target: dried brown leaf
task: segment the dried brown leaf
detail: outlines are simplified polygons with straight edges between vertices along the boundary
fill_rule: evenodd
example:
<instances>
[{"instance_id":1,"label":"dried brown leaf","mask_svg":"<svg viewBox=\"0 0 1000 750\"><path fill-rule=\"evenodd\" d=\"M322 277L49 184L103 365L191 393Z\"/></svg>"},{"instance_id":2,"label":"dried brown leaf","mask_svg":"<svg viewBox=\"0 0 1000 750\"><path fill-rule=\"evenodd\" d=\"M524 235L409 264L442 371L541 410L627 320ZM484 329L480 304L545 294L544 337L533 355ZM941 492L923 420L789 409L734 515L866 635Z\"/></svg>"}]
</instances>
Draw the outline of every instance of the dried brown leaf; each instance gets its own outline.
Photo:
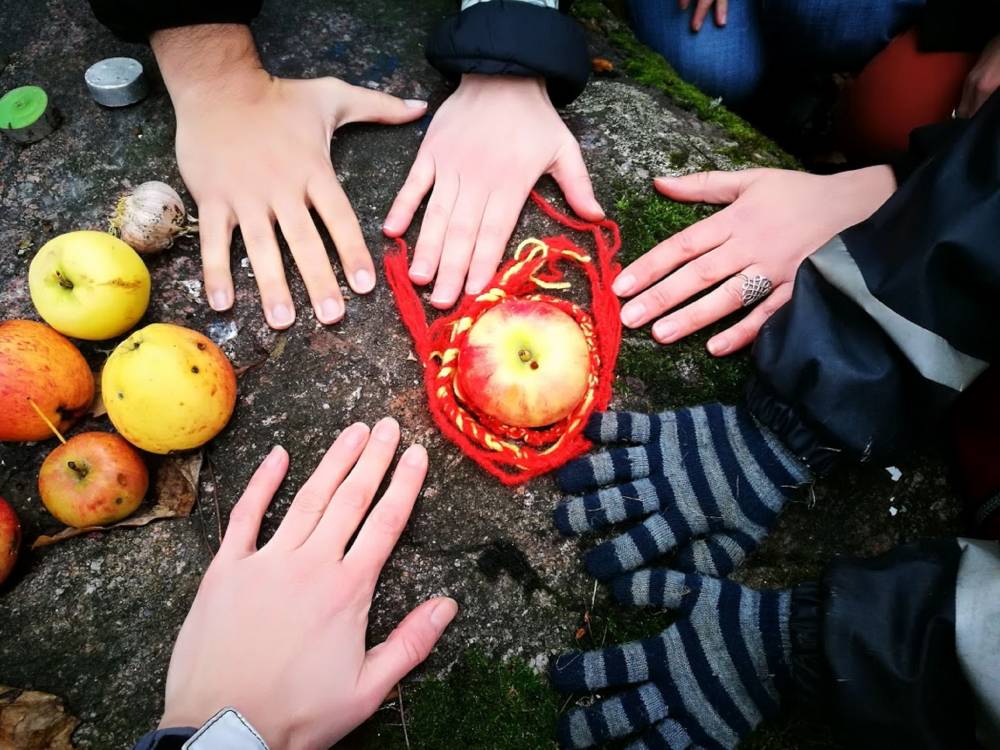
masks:
<instances>
[{"instance_id":1,"label":"dried brown leaf","mask_svg":"<svg viewBox=\"0 0 1000 750\"><path fill-rule=\"evenodd\" d=\"M95 395L88 413L92 418L98 418L108 413L103 399L102 388L102 370L94 373L95 385Z\"/></svg>"},{"instance_id":2,"label":"dried brown leaf","mask_svg":"<svg viewBox=\"0 0 1000 750\"><path fill-rule=\"evenodd\" d=\"M600 57L594 57L592 60L592 71L598 74L608 73L614 70L614 63L607 59Z\"/></svg>"},{"instance_id":3,"label":"dried brown leaf","mask_svg":"<svg viewBox=\"0 0 1000 750\"><path fill-rule=\"evenodd\" d=\"M77 528L66 528L56 534L39 536L32 544L32 549L48 546L88 533L104 531L115 528L138 528L160 519L178 517L188 517L197 499L200 472L204 456L201 450L190 453L172 455L164 458L158 470L153 493L154 505L146 510L109 526L97 526Z\"/></svg>"},{"instance_id":4,"label":"dried brown leaf","mask_svg":"<svg viewBox=\"0 0 1000 750\"><path fill-rule=\"evenodd\" d=\"M67 712L60 698L46 693L18 689L0 685L0 750L73 750L71 737L79 723L78 719Z\"/></svg>"}]
</instances>

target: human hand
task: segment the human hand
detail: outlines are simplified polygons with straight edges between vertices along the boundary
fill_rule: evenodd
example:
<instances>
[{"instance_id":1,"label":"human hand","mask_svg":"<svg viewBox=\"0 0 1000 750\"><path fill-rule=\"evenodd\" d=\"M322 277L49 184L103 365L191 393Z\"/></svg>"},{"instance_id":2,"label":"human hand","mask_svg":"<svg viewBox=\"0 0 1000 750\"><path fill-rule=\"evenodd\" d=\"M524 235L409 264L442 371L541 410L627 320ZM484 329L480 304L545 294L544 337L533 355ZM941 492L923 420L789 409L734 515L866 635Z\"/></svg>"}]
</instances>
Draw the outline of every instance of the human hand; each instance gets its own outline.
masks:
<instances>
[{"instance_id":1,"label":"human hand","mask_svg":"<svg viewBox=\"0 0 1000 750\"><path fill-rule=\"evenodd\" d=\"M705 19L714 5L714 14L716 25L720 27L726 26L728 6L728 0L696 0L696 5L691 20L691 31L698 32L702 28ZM687 10L691 4L691 0L678 0L678 4L681 10Z\"/></svg>"},{"instance_id":2,"label":"human hand","mask_svg":"<svg viewBox=\"0 0 1000 750\"><path fill-rule=\"evenodd\" d=\"M256 542L261 520L288 467L288 453L276 447L258 469L232 512L220 550L210 565L176 641L167 677L165 707L160 727L198 727L222 708L234 707L244 715L272 748L328 748L371 715L401 678L425 659L458 610L455 601L443 597L426 601L408 614L384 642L365 652L365 634L368 613L378 576L405 526L427 471L427 452L418 444L406 449L387 489L362 525L371 502L393 458L399 442L399 426L393 419L382 419L370 433L363 423L345 428L297 494L274 536L258 551ZM346 547L360 524L354 543Z\"/></svg>"},{"instance_id":3,"label":"human hand","mask_svg":"<svg viewBox=\"0 0 1000 750\"><path fill-rule=\"evenodd\" d=\"M349 284L356 293L368 293L375 285L375 270L356 217L330 162L330 141L336 128L352 122L406 123L420 117L426 112L426 103L403 100L328 77L305 81L272 77L262 68L249 30L245 26L213 25L169 29L155 33L151 41L169 90L177 117L176 152L181 175L197 204L206 296L214 310L229 309L235 296L230 267L230 244L233 228L239 225L259 290L267 323L274 329L288 328L296 318L273 225L278 223L304 281L317 319L328 325L343 318L344 305L340 287L309 208L316 210L333 240Z\"/></svg>"},{"instance_id":4,"label":"human hand","mask_svg":"<svg viewBox=\"0 0 1000 750\"><path fill-rule=\"evenodd\" d=\"M868 218L895 190L895 179L889 166L877 166L825 177L787 170L760 169L732 172L704 172L677 178L659 178L653 183L659 192L676 201L730 204L726 208L663 241L623 270L611 285L618 296L637 296L620 310L623 324L634 329L673 309L653 325L652 336L663 345L674 342L742 308L742 277L764 276L772 282L774 291L737 323L708 340L708 351L715 356L731 353L751 343L768 317L791 298L794 277L801 262L841 231ZM704 296L675 311L679 305L719 282L724 282Z\"/></svg>"},{"instance_id":5,"label":"human hand","mask_svg":"<svg viewBox=\"0 0 1000 750\"><path fill-rule=\"evenodd\" d=\"M642 735L630 748L723 748L731 750L762 721L775 716L791 682L790 624L791 594L790 590L757 591L726 580L660 569L645 570L619 578L612 584L615 597L624 604L676 609L680 617L657 636L596 651L567 653L551 661L550 680L561 692L605 692L610 688L630 688L584 708L576 708L559 718L559 742L563 748L586 748L633 734Z\"/></svg>"},{"instance_id":6,"label":"human hand","mask_svg":"<svg viewBox=\"0 0 1000 750\"><path fill-rule=\"evenodd\" d=\"M511 76L464 75L461 84L436 113L409 174L386 219L383 231L392 238L404 234L425 194L433 187L415 249L409 276L414 283L427 284L437 275L430 303L441 310L452 307L461 294L464 282L466 293L479 294L495 273L528 195L542 173L551 174L559 184L570 207L582 218L595 222L605 215L593 194L591 182L577 142L551 104L543 80Z\"/></svg>"},{"instance_id":7,"label":"human hand","mask_svg":"<svg viewBox=\"0 0 1000 750\"><path fill-rule=\"evenodd\" d=\"M592 415L583 434L598 446L625 442L632 445L598 452L568 463L556 475L560 488L571 496L554 511L555 526L566 535L586 533L630 520L643 519L641 523L589 551L585 568L596 578L604 580L647 565L673 552L675 569L724 576L739 566L771 530L788 499L803 485L811 481L811 473L773 434L758 424L744 407L707 404L655 415L609 411Z\"/></svg>"},{"instance_id":8,"label":"human hand","mask_svg":"<svg viewBox=\"0 0 1000 750\"><path fill-rule=\"evenodd\" d=\"M981 54L976 64L967 76L963 89L962 97L957 112L960 117L967 118L972 117L986 101L1000 86L1000 35L992 39Z\"/></svg>"}]
</instances>

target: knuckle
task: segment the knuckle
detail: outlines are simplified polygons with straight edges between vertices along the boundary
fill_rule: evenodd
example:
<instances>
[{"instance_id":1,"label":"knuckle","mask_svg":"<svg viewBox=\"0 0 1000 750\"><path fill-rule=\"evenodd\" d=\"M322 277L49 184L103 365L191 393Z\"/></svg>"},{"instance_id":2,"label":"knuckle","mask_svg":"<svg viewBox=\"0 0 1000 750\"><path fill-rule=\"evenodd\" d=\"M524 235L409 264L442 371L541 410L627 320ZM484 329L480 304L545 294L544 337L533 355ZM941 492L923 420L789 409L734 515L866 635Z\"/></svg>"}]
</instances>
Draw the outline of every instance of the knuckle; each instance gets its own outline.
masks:
<instances>
[{"instance_id":1,"label":"knuckle","mask_svg":"<svg viewBox=\"0 0 1000 750\"><path fill-rule=\"evenodd\" d=\"M337 504L349 510L360 510L364 508L368 502L366 494L357 485L351 484L344 484L338 492L336 500Z\"/></svg>"},{"instance_id":2,"label":"knuckle","mask_svg":"<svg viewBox=\"0 0 1000 750\"><path fill-rule=\"evenodd\" d=\"M693 233L689 230L683 230L674 236L674 244L681 257L686 259L695 256L698 252L696 244L694 240Z\"/></svg>"},{"instance_id":3,"label":"knuckle","mask_svg":"<svg viewBox=\"0 0 1000 750\"><path fill-rule=\"evenodd\" d=\"M663 286L659 285L653 287L647 292L648 298L652 303L653 309L659 311L668 310L671 306L670 297Z\"/></svg>"},{"instance_id":4,"label":"knuckle","mask_svg":"<svg viewBox=\"0 0 1000 750\"><path fill-rule=\"evenodd\" d=\"M444 221L449 217L450 213L442 203L433 201L429 203L425 212L425 220Z\"/></svg>"},{"instance_id":5,"label":"knuckle","mask_svg":"<svg viewBox=\"0 0 1000 750\"><path fill-rule=\"evenodd\" d=\"M715 263L703 257L691 262L691 271L699 281L705 284L711 284L718 280L718 272Z\"/></svg>"},{"instance_id":6,"label":"knuckle","mask_svg":"<svg viewBox=\"0 0 1000 750\"><path fill-rule=\"evenodd\" d=\"M302 488L298 494L293 506L297 512L308 515L315 515L322 514L326 507L328 502L328 498L316 491L310 488Z\"/></svg>"},{"instance_id":7,"label":"knuckle","mask_svg":"<svg viewBox=\"0 0 1000 750\"><path fill-rule=\"evenodd\" d=\"M397 535L401 533L406 524L406 517L401 513L394 509L382 508L375 515L374 520L378 528L387 535Z\"/></svg>"}]
</instances>

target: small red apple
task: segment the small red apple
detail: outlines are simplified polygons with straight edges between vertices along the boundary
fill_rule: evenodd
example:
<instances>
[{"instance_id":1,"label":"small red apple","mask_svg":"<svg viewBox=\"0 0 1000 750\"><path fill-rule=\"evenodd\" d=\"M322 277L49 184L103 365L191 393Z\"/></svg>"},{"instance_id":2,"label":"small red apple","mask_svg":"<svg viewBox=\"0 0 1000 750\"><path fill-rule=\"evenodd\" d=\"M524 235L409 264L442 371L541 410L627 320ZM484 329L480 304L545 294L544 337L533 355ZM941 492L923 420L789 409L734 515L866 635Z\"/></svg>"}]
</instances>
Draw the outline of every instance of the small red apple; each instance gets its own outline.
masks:
<instances>
[{"instance_id":1,"label":"small red apple","mask_svg":"<svg viewBox=\"0 0 1000 750\"><path fill-rule=\"evenodd\" d=\"M577 322L557 307L546 302L525 300L507 300L496 305L480 316L471 328L459 353L457 364L457 389L462 400L507 425L518 427L539 427L552 424L568 416L583 398L587 390L590 362L587 340Z\"/></svg>"},{"instance_id":2,"label":"small red apple","mask_svg":"<svg viewBox=\"0 0 1000 750\"><path fill-rule=\"evenodd\" d=\"M48 511L61 522L73 527L105 525L119 521L134 512L141 502L148 487L148 472L139 453L126 441L118 435L101 432L90 432L76 435L52 451L42 464L38 482L41 498Z\"/></svg>"},{"instance_id":3,"label":"small red apple","mask_svg":"<svg viewBox=\"0 0 1000 750\"><path fill-rule=\"evenodd\" d=\"M0 497L0 585L6 580L14 567L20 546L21 532L19 521L11 506L4 499Z\"/></svg>"},{"instance_id":4,"label":"small red apple","mask_svg":"<svg viewBox=\"0 0 1000 750\"><path fill-rule=\"evenodd\" d=\"M30 320L11 320L0 323L0 415L0 441L27 441L42 440L52 436L52 432L32 406L32 401L60 431L65 430L90 407L94 394L93 376L84 358L72 343L49 326Z\"/></svg>"}]
</instances>

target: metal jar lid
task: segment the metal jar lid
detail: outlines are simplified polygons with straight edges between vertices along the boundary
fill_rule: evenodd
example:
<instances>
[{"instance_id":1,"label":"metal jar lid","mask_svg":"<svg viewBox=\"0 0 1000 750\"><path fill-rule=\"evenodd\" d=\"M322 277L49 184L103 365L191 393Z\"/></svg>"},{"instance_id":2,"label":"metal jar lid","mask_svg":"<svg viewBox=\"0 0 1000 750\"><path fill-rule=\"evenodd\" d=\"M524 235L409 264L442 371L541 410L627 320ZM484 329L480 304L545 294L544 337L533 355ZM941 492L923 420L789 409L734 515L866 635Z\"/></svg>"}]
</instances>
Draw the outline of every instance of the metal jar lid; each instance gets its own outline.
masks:
<instances>
[{"instance_id":1,"label":"metal jar lid","mask_svg":"<svg viewBox=\"0 0 1000 750\"><path fill-rule=\"evenodd\" d=\"M98 103L107 107L123 107L139 102L147 96L149 88L142 64L137 60L125 57L115 57L102 60L92 65L85 73L85 80L92 98Z\"/></svg>"},{"instance_id":2,"label":"metal jar lid","mask_svg":"<svg viewBox=\"0 0 1000 750\"><path fill-rule=\"evenodd\" d=\"M23 86L7 92L0 100L0 131L13 141L22 144L34 143L44 138L56 129L59 123L58 115L50 105L46 92L38 86Z\"/></svg>"}]
</instances>

